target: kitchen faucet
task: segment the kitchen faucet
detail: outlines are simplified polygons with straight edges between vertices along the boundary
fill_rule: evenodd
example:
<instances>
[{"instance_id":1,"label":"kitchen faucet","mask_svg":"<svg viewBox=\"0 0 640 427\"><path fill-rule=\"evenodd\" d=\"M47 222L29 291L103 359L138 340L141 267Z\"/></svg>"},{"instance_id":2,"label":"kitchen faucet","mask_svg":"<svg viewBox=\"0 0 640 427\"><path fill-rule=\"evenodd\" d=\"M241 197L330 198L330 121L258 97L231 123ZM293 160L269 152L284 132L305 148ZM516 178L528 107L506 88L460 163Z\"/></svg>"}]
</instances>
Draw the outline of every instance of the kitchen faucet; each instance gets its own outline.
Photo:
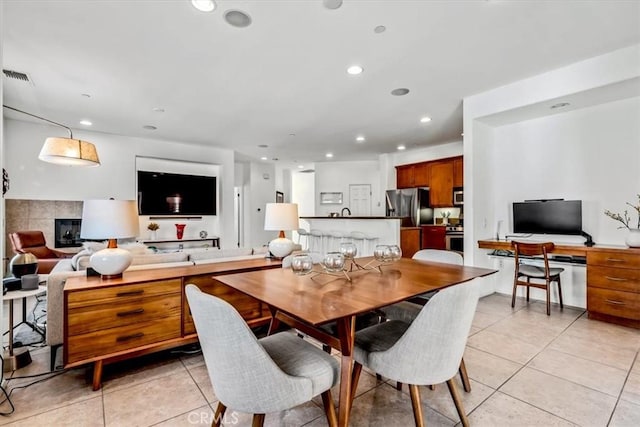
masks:
<instances>
[{"instance_id":1,"label":"kitchen faucet","mask_svg":"<svg viewBox=\"0 0 640 427\"><path fill-rule=\"evenodd\" d=\"M349 208L348 207L344 207L341 211L341 216L344 216L344 212L345 210L347 211L349 216L351 216L351 212Z\"/></svg>"}]
</instances>

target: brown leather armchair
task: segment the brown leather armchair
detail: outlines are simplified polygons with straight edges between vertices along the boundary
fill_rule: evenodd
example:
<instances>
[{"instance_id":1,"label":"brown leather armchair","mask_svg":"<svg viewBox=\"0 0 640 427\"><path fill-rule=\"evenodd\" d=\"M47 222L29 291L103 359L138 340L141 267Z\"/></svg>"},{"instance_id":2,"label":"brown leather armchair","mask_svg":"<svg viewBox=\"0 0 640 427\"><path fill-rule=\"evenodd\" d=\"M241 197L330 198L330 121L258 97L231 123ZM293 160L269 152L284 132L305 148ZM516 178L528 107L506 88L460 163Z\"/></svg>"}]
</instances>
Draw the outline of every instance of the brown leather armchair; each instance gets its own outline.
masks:
<instances>
[{"instance_id":1,"label":"brown leather armchair","mask_svg":"<svg viewBox=\"0 0 640 427\"><path fill-rule=\"evenodd\" d=\"M48 274L59 261L64 258L69 258L74 255L46 247L46 241L42 231L19 231L12 233L8 233L14 253L30 253L38 258L38 274Z\"/></svg>"}]
</instances>

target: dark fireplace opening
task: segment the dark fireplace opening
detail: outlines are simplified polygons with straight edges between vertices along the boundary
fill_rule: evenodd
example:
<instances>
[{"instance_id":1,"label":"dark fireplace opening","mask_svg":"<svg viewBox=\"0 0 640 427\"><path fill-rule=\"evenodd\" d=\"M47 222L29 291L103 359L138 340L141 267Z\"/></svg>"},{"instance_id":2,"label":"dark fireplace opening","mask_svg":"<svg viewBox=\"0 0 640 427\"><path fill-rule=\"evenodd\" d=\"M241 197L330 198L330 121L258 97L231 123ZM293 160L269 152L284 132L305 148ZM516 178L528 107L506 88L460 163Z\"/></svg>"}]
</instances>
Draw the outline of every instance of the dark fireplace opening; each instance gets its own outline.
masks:
<instances>
[{"instance_id":1,"label":"dark fireplace opening","mask_svg":"<svg viewBox=\"0 0 640 427\"><path fill-rule=\"evenodd\" d=\"M81 224L82 220L80 219L55 219L55 248L76 247L81 247L83 241L80 237Z\"/></svg>"}]
</instances>

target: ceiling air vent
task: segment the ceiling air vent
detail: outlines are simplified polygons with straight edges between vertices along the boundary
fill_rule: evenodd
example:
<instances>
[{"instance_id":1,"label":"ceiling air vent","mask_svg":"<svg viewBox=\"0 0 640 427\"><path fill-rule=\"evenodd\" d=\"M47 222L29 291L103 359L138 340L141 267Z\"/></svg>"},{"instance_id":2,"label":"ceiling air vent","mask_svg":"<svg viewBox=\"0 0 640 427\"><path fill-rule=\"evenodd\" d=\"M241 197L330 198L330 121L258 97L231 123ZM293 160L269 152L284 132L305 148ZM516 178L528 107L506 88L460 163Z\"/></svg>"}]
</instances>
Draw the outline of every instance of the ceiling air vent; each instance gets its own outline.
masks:
<instances>
[{"instance_id":1,"label":"ceiling air vent","mask_svg":"<svg viewBox=\"0 0 640 427\"><path fill-rule=\"evenodd\" d=\"M6 77L10 79L20 80L28 83L32 83L29 77L26 73L18 72L16 71L3 69L3 72Z\"/></svg>"},{"instance_id":2,"label":"ceiling air vent","mask_svg":"<svg viewBox=\"0 0 640 427\"><path fill-rule=\"evenodd\" d=\"M305 170L300 170L299 173L312 173L316 171L313 169L303 169Z\"/></svg>"}]
</instances>

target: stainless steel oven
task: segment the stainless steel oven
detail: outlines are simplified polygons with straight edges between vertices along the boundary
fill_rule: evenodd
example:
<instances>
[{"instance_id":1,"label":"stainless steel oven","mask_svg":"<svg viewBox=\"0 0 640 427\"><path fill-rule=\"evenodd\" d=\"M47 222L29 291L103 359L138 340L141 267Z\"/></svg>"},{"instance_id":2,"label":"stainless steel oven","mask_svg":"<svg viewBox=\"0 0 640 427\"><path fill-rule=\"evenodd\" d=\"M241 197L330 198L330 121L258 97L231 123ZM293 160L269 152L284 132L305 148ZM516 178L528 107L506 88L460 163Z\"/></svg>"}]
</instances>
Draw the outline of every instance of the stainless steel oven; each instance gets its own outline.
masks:
<instances>
[{"instance_id":1,"label":"stainless steel oven","mask_svg":"<svg viewBox=\"0 0 640 427\"><path fill-rule=\"evenodd\" d=\"M460 252L464 252L464 236L461 227L448 227L445 235L445 239L446 249Z\"/></svg>"}]
</instances>

